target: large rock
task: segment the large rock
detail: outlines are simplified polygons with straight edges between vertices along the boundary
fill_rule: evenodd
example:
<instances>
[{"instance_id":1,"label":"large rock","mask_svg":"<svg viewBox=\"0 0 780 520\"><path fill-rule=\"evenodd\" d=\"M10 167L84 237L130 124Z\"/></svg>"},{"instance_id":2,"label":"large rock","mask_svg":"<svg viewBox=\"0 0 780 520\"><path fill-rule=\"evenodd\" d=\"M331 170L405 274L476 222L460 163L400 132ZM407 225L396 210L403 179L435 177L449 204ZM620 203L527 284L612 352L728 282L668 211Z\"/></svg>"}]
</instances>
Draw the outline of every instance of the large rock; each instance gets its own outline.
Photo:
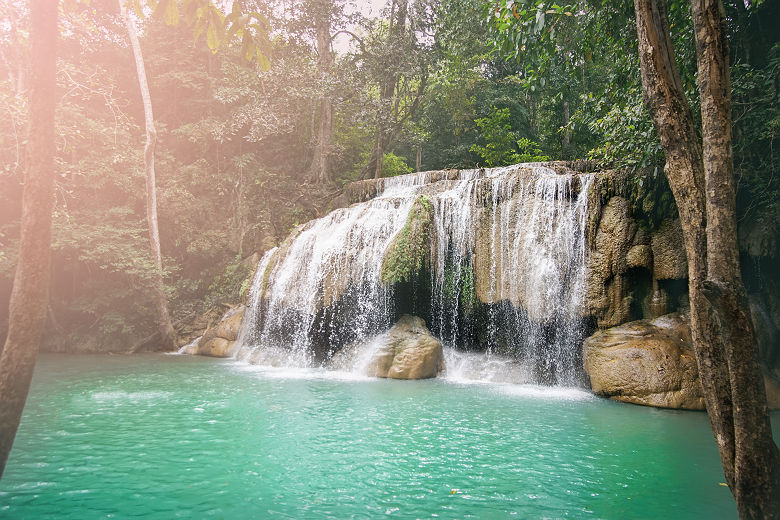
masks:
<instances>
[{"instance_id":1,"label":"large rock","mask_svg":"<svg viewBox=\"0 0 780 520\"><path fill-rule=\"evenodd\" d=\"M705 406L697 366L692 348L689 319L685 314L673 313L662 316L651 321L641 320L598 332L586 339L583 346L583 358L585 371L589 376L594 393L619 401L658 407L703 410ZM768 406L772 410L780 409L780 385L771 373L765 373L764 380Z\"/></svg>"},{"instance_id":2,"label":"large rock","mask_svg":"<svg viewBox=\"0 0 780 520\"><path fill-rule=\"evenodd\" d=\"M190 354L224 358L234 356L237 344L236 342L245 310L245 306L241 305L231 309L225 313L219 322L208 328L196 345L192 345L185 350L184 353Z\"/></svg>"},{"instance_id":3,"label":"large rock","mask_svg":"<svg viewBox=\"0 0 780 520\"><path fill-rule=\"evenodd\" d=\"M215 334L218 337L226 339L230 341L235 341L238 337L245 310L245 306L241 305L232 309L226 313L222 320L216 325Z\"/></svg>"},{"instance_id":4,"label":"large rock","mask_svg":"<svg viewBox=\"0 0 780 520\"><path fill-rule=\"evenodd\" d=\"M386 333L379 336L373 342L375 349L368 364L368 375L378 377L400 379L423 379L436 377L444 368L444 360L442 346L439 340L432 336L423 319L414 316L404 315L395 326Z\"/></svg>"},{"instance_id":5,"label":"large rock","mask_svg":"<svg viewBox=\"0 0 780 520\"><path fill-rule=\"evenodd\" d=\"M632 298L624 275L633 262L640 266L648 261L641 256L648 254L644 249L637 249L629 256L637 229L637 225L631 217L629 200L614 195L602 209L593 246L588 257L588 274L586 282L586 302L585 306L589 313L596 316L599 327L608 327L620 324L630 319Z\"/></svg>"},{"instance_id":6,"label":"large rock","mask_svg":"<svg viewBox=\"0 0 780 520\"><path fill-rule=\"evenodd\" d=\"M214 337L204 342L199 342L197 349L197 355L201 355L213 357L231 357L234 352L235 341L231 341L220 337Z\"/></svg>"},{"instance_id":7,"label":"large rock","mask_svg":"<svg viewBox=\"0 0 780 520\"><path fill-rule=\"evenodd\" d=\"M598 332L585 340L583 347L584 369L590 377L592 389L595 393L615 400L637 404L669 408L704 409L704 404L697 366L691 346L689 323L682 315L673 313L648 321L640 320Z\"/></svg>"},{"instance_id":8,"label":"large rock","mask_svg":"<svg viewBox=\"0 0 780 520\"><path fill-rule=\"evenodd\" d=\"M674 220L666 220L651 234L651 244L653 259L653 277L658 280L671 279L687 279L687 261L683 243L683 235L679 218Z\"/></svg>"}]
</instances>

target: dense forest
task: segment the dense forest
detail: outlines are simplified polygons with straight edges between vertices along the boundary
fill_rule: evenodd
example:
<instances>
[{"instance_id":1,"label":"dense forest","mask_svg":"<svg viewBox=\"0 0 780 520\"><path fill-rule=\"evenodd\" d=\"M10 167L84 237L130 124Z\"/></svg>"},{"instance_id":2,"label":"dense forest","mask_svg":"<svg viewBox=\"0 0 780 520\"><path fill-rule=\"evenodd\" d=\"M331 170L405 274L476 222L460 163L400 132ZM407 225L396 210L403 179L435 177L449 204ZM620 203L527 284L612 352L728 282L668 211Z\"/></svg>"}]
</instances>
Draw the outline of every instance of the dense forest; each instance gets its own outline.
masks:
<instances>
[{"instance_id":1,"label":"dense forest","mask_svg":"<svg viewBox=\"0 0 780 520\"><path fill-rule=\"evenodd\" d=\"M643 101L632 1L563 3L501 0L393 0L382 8L333 0L247 0L241 6L256 16L260 59L247 60L246 46L226 41L217 48L210 33L201 34L183 19L175 25L166 13L147 11L137 20L157 129L157 192L164 281L174 324L242 298L259 254L285 238L295 226L346 203L342 188L352 180L438 169L487 167L550 159L591 159L603 165L662 177L664 154ZM57 71L56 176L51 299L44 348L49 350L124 351L155 330L155 262L148 245L144 164L144 108L127 31L116 0L94 0L62 7ZM731 53L735 167L742 249L773 266L779 210L776 150L780 128L780 41L780 3L727 1L726 6ZM2 0L0 51L0 301L9 299L18 245L27 114L29 12L26 1ZM669 2L669 17L682 83L695 115L699 112L692 20L687 2ZM0 337L6 336L7 306L0 309Z\"/></svg>"}]
</instances>

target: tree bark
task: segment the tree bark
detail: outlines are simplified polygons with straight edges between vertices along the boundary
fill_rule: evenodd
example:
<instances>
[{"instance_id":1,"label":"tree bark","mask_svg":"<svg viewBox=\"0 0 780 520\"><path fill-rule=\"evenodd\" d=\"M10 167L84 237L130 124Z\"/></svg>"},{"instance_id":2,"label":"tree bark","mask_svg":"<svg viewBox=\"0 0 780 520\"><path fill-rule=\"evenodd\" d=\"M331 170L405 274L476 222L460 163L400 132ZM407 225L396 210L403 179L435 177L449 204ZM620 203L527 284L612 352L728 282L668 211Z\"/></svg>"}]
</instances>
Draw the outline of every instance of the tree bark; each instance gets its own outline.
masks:
<instances>
[{"instance_id":1,"label":"tree bark","mask_svg":"<svg viewBox=\"0 0 780 520\"><path fill-rule=\"evenodd\" d=\"M144 167L146 179L146 207L150 246L151 251L155 264L154 278L156 311L161 340L160 349L171 350L175 347L176 334L170 319L167 296L165 290L162 272L162 260L158 225L155 168L154 155L157 136L154 120L150 92L148 87L143 58L135 26L124 5L124 0L118 0L121 14L124 19L135 60L136 70L144 109L146 140L144 150Z\"/></svg>"},{"instance_id":2,"label":"tree bark","mask_svg":"<svg viewBox=\"0 0 780 520\"><path fill-rule=\"evenodd\" d=\"M728 63L722 63L724 48L703 49L719 37L725 43L724 27L715 20L697 22L697 39L704 38L697 48L702 99L702 119L709 120L703 127L704 151L698 138L680 80L671 43L665 0L634 0L644 101L651 114L666 156L665 171L679 209L689 270L689 296L691 307L691 329L705 400L726 480L735 497L740 518L773 518L770 508L756 516L748 504L757 501L773 507L764 483L771 482L776 450L769 431L761 425L768 420L765 396L756 360L754 343L739 273L731 160L730 123L730 105L724 102L724 89L728 92ZM767 459L762 469L755 464L756 454ZM720 53L721 63L716 60L715 53Z\"/></svg>"},{"instance_id":3,"label":"tree bark","mask_svg":"<svg viewBox=\"0 0 780 520\"><path fill-rule=\"evenodd\" d=\"M563 158L569 159L570 135L569 120L570 122L570 106L568 101L563 101L562 110L563 133L562 138L561 145Z\"/></svg>"},{"instance_id":4,"label":"tree bark","mask_svg":"<svg viewBox=\"0 0 780 520\"><path fill-rule=\"evenodd\" d=\"M10 302L8 331L0 358L0 478L3 473L24 408L46 317L50 282L51 234L51 222L53 202L55 140L54 135L57 23L57 0L38 0L30 3L31 33L29 110L30 120L28 129L27 160L22 206L20 250Z\"/></svg>"},{"instance_id":5,"label":"tree bark","mask_svg":"<svg viewBox=\"0 0 780 520\"><path fill-rule=\"evenodd\" d=\"M312 175L318 183L323 184L333 183L330 160L333 136L333 100L329 94L324 94L319 103L319 121L314 156L311 168ZM333 55L331 51L331 37L330 10L326 10L315 23L318 56L317 67L321 77L324 81L330 73L333 63Z\"/></svg>"},{"instance_id":6,"label":"tree bark","mask_svg":"<svg viewBox=\"0 0 780 520\"><path fill-rule=\"evenodd\" d=\"M729 372L734 420L734 482L731 488L736 500L740 518L780 518L780 476L778 472L778 450L772 439L764 385L756 354L756 344L749 314L747 298L740 274L736 216L736 194L733 165L731 114L731 92L729 66L729 48L724 10L721 0L691 0L697 55L697 62L702 121L703 161L706 187L707 239L707 280L703 289L721 329Z\"/></svg>"},{"instance_id":7,"label":"tree bark","mask_svg":"<svg viewBox=\"0 0 780 520\"><path fill-rule=\"evenodd\" d=\"M373 167L373 177L377 179L381 178L384 151L387 139L387 134L386 122L389 118L390 109L398 80L398 75L393 64L387 64L392 69L383 73L380 77L380 105L377 117L377 128L372 156L368 165L369 171ZM408 0L393 0L391 4L391 11L387 45L394 49L402 45L408 13Z\"/></svg>"}]
</instances>

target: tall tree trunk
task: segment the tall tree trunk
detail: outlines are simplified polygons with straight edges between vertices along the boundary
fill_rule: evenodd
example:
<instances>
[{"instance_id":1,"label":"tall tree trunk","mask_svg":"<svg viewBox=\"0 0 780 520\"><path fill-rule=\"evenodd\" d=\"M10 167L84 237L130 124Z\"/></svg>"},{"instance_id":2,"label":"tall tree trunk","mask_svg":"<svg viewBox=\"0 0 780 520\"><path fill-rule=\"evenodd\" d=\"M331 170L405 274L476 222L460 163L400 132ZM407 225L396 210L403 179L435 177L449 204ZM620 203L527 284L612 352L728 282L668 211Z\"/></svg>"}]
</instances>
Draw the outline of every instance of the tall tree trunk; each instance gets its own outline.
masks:
<instances>
[{"instance_id":1,"label":"tall tree trunk","mask_svg":"<svg viewBox=\"0 0 780 520\"><path fill-rule=\"evenodd\" d=\"M377 128L374 146L371 159L368 166L368 171L373 170L373 176L377 179L381 177L384 151L387 140L388 125L390 109L398 80L398 74L392 70L383 73L380 77L380 107L377 116ZM408 12L408 0L392 0L390 22L387 45L393 48L402 44L405 31ZM390 69L395 69L395 65L389 64Z\"/></svg>"},{"instance_id":2,"label":"tall tree trunk","mask_svg":"<svg viewBox=\"0 0 780 520\"><path fill-rule=\"evenodd\" d=\"M717 20L697 21L698 58L703 120L711 119L704 126L704 152L696 134L690 109L684 96L671 42L665 0L635 0L639 52L644 100L652 116L666 156L665 171L679 209L689 270L689 297L691 305L691 329L705 400L726 480L735 497L740 518L772 518L773 499L764 484L771 482L776 450L769 431L766 401L755 355L755 347L739 274L731 161L730 127L730 109L723 99L728 97L728 65L705 63L715 58L710 54L724 50L704 51L703 43L726 38ZM712 101L704 99L717 93L719 109L709 108ZM760 469L755 463L755 454L766 459ZM749 437L748 428L756 428ZM759 507L757 516L751 507Z\"/></svg>"},{"instance_id":3,"label":"tall tree trunk","mask_svg":"<svg viewBox=\"0 0 780 520\"><path fill-rule=\"evenodd\" d=\"M561 144L563 158L567 159L569 158L570 136L570 130L569 126L570 116L570 107L568 101L563 101L562 108L562 112L563 132Z\"/></svg>"},{"instance_id":4,"label":"tall tree trunk","mask_svg":"<svg viewBox=\"0 0 780 520\"><path fill-rule=\"evenodd\" d=\"M377 179L381 178L382 172L384 149L384 125L380 120L377 124L377 128L375 140L374 150L372 154L374 163L374 178Z\"/></svg>"},{"instance_id":5,"label":"tall tree trunk","mask_svg":"<svg viewBox=\"0 0 780 520\"><path fill-rule=\"evenodd\" d=\"M329 94L324 94L319 103L319 120L314 157L312 162L311 173L318 183L325 184L333 182L330 160L333 136L333 100ZM330 13L328 9L321 19L317 20L315 26L317 38L317 46L318 56L317 67L321 77L324 81L332 69L333 57L331 50L331 34Z\"/></svg>"},{"instance_id":6,"label":"tall tree trunk","mask_svg":"<svg viewBox=\"0 0 780 520\"><path fill-rule=\"evenodd\" d=\"M734 480L732 489L741 518L780 518L780 475L778 471L778 450L772 439L764 385L756 355L756 344L745 290L740 275L736 217L736 194L733 167L729 49L724 9L721 0L691 0L697 53L697 62L702 121L703 160L706 188L707 234L707 277L704 293L712 307L721 330L720 335L724 344L730 380L734 427L735 458L733 462Z\"/></svg>"},{"instance_id":7,"label":"tall tree trunk","mask_svg":"<svg viewBox=\"0 0 780 520\"><path fill-rule=\"evenodd\" d=\"M57 0L37 0L30 3L31 33L29 110L30 116L27 147L27 166L22 204L21 233L20 249L10 302L8 331L0 358L0 478L3 473L24 408L46 317L50 282L51 232L51 220L53 204L54 168L54 130L57 24Z\"/></svg>"},{"instance_id":8,"label":"tall tree trunk","mask_svg":"<svg viewBox=\"0 0 780 520\"><path fill-rule=\"evenodd\" d=\"M160 349L172 350L175 346L175 332L169 315L167 298L162 273L162 262L157 213L156 185L154 155L157 136L154 121L150 92L148 87L143 58L135 26L124 5L124 0L118 0L122 17L124 19L135 60L136 70L144 109L146 140L144 151L144 167L146 178L146 207L150 246L152 255L155 262L154 282L155 288L155 301L160 339Z\"/></svg>"}]
</instances>

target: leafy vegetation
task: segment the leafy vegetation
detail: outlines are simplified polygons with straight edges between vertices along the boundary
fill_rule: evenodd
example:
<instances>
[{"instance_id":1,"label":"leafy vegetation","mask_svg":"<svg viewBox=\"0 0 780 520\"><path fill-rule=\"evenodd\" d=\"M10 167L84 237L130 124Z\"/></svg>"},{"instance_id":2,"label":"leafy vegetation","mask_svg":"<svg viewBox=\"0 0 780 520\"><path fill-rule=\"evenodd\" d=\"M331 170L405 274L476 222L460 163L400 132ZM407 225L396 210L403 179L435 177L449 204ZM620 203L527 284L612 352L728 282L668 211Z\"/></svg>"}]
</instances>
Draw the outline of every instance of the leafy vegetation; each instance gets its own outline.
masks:
<instances>
[{"instance_id":1,"label":"leafy vegetation","mask_svg":"<svg viewBox=\"0 0 780 520\"><path fill-rule=\"evenodd\" d=\"M294 226L343 203L337 197L345 182L374 176L380 149L382 177L422 170L491 166L550 159L591 158L605 165L661 176L664 155L642 100L632 2L562 2L494 0L392 0L382 12L367 14L340 0L244 1L245 21L232 11L192 10L201 0L157 1L157 14L141 8L140 32L158 127L157 165L160 231L166 284L175 321L223 300L235 300L257 256L282 240ZM57 171L52 298L47 348L122 350L153 330L152 264L145 232L142 113L133 61L115 0L91 0L64 9L58 62ZM777 143L780 127L777 88L780 59L778 2L726 2L732 50L735 154L740 215L746 224L778 211ZM20 0L5 0L0 38L0 300L8 301L18 245L27 104L28 5ZM671 2L670 19L683 85L695 114L698 100L691 21L686 3ZM7 317L0 310L0 337ZM663 202L645 213L657 215ZM636 182L637 196L647 191Z\"/></svg>"},{"instance_id":2,"label":"leafy vegetation","mask_svg":"<svg viewBox=\"0 0 780 520\"><path fill-rule=\"evenodd\" d=\"M381 268L380 280L385 284L394 284L411 280L420 273L424 266L428 263L430 254L430 233L433 216L433 205L428 197L422 195L416 199L411 208L404 226L393 239L385 252Z\"/></svg>"}]
</instances>

